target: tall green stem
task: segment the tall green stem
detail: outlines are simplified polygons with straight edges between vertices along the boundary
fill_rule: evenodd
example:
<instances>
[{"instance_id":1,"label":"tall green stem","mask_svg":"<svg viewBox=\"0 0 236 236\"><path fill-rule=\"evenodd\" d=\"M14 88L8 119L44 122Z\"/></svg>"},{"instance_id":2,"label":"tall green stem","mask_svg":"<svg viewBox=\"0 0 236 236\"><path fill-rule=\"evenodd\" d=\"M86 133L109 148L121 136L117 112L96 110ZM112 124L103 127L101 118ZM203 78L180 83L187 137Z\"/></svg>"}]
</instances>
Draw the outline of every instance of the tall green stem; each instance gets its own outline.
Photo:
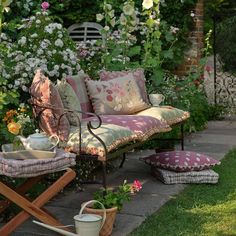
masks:
<instances>
[{"instance_id":1,"label":"tall green stem","mask_svg":"<svg viewBox=\"0 0 236 236\"><path fill-rule=\"evenodd\" d=\"M2 21L3 13L3 9L2 0L0 0L0 36L2 32Z\"/></svg>"}]
</instances>

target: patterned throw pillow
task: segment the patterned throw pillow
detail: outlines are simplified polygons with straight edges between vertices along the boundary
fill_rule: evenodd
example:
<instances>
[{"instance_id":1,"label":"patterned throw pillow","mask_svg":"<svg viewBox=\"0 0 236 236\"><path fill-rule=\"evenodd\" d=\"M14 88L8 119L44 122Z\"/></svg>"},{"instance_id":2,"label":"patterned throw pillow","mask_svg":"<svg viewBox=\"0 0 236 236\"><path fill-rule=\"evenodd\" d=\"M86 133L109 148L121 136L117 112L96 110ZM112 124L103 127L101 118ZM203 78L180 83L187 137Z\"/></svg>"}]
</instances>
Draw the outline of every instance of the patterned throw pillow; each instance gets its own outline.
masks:
<instances>
[{"instance_id":1,"label":"patterned throw pillow","mask_svg":"<svg viewBox=\"0 0 236 236\"><path fill-rule=\"evenodd\" d=\"M120 146L124 145L132 141L137 140L136 134L127 128L112 124L103 124L98 128L93 130L94 134L100 138L103 141L108 152L109 153L115 150ZM102 161L106 160L106 152L101 142L89 132L87 126L87 122L82 122L81 127L81 151L87 154L94 155L98 155L98 160ZM76 153L78 153L80 149L80 142L79 127L71 126L69 138L67 143L61 143L60 145L67 150Z\"/></svg>"},{"instance_id":2,"label":"patterned throw pillow","mask_svg":"<svg viewBox=\"0 0 236 236\"><path fill-rule=\"evenodd\" d=\"M179 172L193 171L197 171L207 169L209 169L214 166L220 164L220 162L206 155L194 152L186 151L171 151L169 152L163 152L151 155L147 157L141 158L144 162L152 166L174 171Z\"/></svg>"},{"instance_id":3,"label":"patterned throw pillow","mask_svg":"<svg viewBox=\"0 0 236 236\"><path fill-rule=\"evenodd\" d=\"M66 81L67 80L62 79L61 81L59 80L58 79L56 87L58 90L64 106L64 108L71 110L77 111L81 111L80 101L79 100L73 89ZM67 117L71 125L72 125L76 126L78 121L77 122L78 117L81 121L82 117L82 114L78 112L74 112L72 113L67 113Z\"/></svg>"},{"instance_id":4,"label":"patterned throw pillow","mask_svg":"<svg viewBox=\"0 0 236 236\"><path fill-rule=\"evenodd\" d=\"M83 72L84 71L79 71L77 75L68 77L66 79L67 81L71 86L75 92L78 98L79 98L80 104L82 111L87 112L93 112L92 106L87 93L85 82L86 79L89 79L88 75ZM89 117L89 115L83 114L82 117L84 118Z\"/></svg>"},{"instance_id":5,"label":"patterned throw pillow","mask_svg":"<svg viewBox=\"0 0 236 236\"><path fill-rule=\"evenodd\" d=\"M198 183L196 184L205 183L217 184L219 178L219 174L212 170L211 169L207 170L196 171L182 172L177 172L161 169L152 167L152 173L153 175L164 183L166 184L170 184L189 183Z\"/></svg>"},{"instance_id":6,"label":"patterned throw pillow","mask_svg":"<svg viewBox=\"0 0 236 236\"><path fill-rule=\"evenodd\" d=\"M157 119L166 121L169 126L173 125L183 121L189 118L190 116L189 112L184 111L170 106L160 106L158 107L151 107L145 110L138 112L137 115L145 115L153 117Z\"/></svg>"},{"instance_id":7,"label":"patterned throw pillow","mask_svg":"<svg viewBox=\"0 0 236 236\"><path fill-rule=\"evenodd\" d=\"M145 103L149 103L149 102L146 89L145 80L144 70L140 68L138 69L126 71L104 71L106 70L101 71L99 75L101 80L104 81L108 81L116 78L125 76L131 74L132 74L140 90L141 96Z\"/></svg>"},{"instance_id":8,"label":"patterned throw pillow","mask_svg":"<svg viewBox=\"0 0 236 236\"><path fill-rule=\"evenodd\" d=\"M70 127L69 122L64 114L64 108L58 91L51 81L46 77L42 74L40 70L37 70L30 89L31 97L31 103L36 105L33 106L34 115L39 118L39 124L41 129L50 135L58 135L61 140L65 140L68 138L69 132Z\"/></svg>"},{"instance_id":9,"label":"patterned throw pillow","mask_svg":"<svg viewBox=\"0 0 236 236\"><path fill-rule=\"evenodd\" d=\"M126 76L117 78L109 81L101 81L87 80L86 82L88 89L89 95L92 101L93 107L96 114L104 114L108 115L108 114L112 115L119 114L134 114L134 113L145 109L149 107L143 100L140 94L139 89L131 74Z\"/></svg>"}]
</instances>

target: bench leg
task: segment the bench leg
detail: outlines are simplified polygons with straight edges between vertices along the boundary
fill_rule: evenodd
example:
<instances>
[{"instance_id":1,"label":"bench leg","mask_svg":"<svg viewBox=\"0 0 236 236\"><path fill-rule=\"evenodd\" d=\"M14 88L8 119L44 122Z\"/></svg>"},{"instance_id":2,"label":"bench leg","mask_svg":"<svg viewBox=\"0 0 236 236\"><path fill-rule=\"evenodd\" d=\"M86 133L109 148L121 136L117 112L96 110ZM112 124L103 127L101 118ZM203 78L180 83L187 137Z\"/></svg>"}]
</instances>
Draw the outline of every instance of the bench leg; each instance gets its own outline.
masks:
<instances>
[{"instance_id":1,"label":"bench leg","mask_svg":"<svg viewBox=\"0 0 236 236\"><path fill-rule=\"evenodd\" d=\"M181 130L181 149L183 152L184 148L184 124L182 123L180 128Z\"/></svg>"},{"instance_id":2,"label":"bench leg","mask_svg":"<svg viewBox=\"0 0 236 236\"><path fill-rule=\"evenodd\" d=\"M126 159L126 153L123 153L123 157L121 162L119 166L119 168L122 168L124 163Z\"/></svg>"},{"instance_id":3,"label":"bench leg","mask_svg":"<svg viewBox=\"0 0 236 236\"><path fill-rule=\"evenodd\" d=\"M103 176L102 185L103 183L103 188L106 189L107 187L107 167L106 169L107 164L106 161L102 161Z\"/></svg>"},{"instance_id":4,"label":"bench leg","mask_svg":"<svg viewBox=\"0 0 236 236\"><path fill-rule=\"evenodd\" d=\"M68 169L60 178L47 189L38 197L32 202L29 201L25 198L1 182L0 183L0 193L23 209L25 209L17 215L7 223L0 229L0 235L8 235L16 229L20 225L26 221L31 215L43 222L55 226L62 226L62 224L53 217L40 208L45 204L66 186L70 182L75 178L76 174L72 169ZM65 230L69 230L66 227Z\"/></svg>"}]
</instances>

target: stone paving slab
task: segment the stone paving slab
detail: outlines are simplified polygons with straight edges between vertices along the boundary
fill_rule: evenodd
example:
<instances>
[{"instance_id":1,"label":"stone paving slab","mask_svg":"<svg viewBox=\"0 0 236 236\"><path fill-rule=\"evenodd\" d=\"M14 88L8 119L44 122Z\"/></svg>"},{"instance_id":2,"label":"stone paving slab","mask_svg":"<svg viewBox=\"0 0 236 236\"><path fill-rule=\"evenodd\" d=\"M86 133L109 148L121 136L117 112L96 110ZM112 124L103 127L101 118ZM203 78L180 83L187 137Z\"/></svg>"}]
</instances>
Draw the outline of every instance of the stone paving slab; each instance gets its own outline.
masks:
<instances>
[{"instance_id":1,"label":"stone paving slab","mask_svg":"<svg viewBox=\"0 0 236 236\"><path fill-rule=\"evenodd\" d=\"M124 236L131 232L143 222L146 218L146 217L159 210L169 199L183 190L186 185L182 184L170 185L165 185L153 177L150 173L150 167L138 159L141 157L154 153L153 149L143 151L129 153L123 169L117 169L110 174L108 183L110 186L120 184L126 179L131 183L134 179L138 179L143 183L143 187L142 191L133 197L132 201L125 204L123 209L117 216L115 226L112 236ZM186 136L185 149L207 154L217 159L221 159L231 148L236 146L236 119L234 120L209 122L206 130L193 134L187 137ZM47 208L58 216L59 219L65 224L72 224L74 215L78 214L81 203L92 198L92 193L99 187L95 185L86 185L83 192L75 191L68 192L61 194L48 204ZM24 236L33 235L37 236L56 235L52 232L35 225L30 221L28 221L16 230L13 236ZM179 145L175 148L179 149Z\"/></svg>"}]
</instances>

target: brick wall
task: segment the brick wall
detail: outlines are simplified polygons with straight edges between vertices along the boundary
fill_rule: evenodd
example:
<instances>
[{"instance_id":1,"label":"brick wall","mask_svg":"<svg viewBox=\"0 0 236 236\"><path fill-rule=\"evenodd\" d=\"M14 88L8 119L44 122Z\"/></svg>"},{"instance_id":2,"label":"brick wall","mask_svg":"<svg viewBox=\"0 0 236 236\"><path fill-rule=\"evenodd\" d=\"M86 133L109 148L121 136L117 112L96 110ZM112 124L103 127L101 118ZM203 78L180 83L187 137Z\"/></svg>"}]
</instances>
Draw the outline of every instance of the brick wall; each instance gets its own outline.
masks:
<instances>
[{"instance_id":1,"label":"brick wall","mask_svg":"<svg viewBox=\"0 0 236 236\"><path fill-rule=\"evenodd\" d=\"M191 48L185 53L185 59L183 64L177 68L177 70L173 72L180 76L186 75L192 66L198 66L200 60L202 56L202 50L204 46L203 22L204 10L204 0L198 0L198 1L194 10L193 11L195 15L194 18L194 30L189 34L189 38L192 44Z\"/></svg>"}]
</instances>

